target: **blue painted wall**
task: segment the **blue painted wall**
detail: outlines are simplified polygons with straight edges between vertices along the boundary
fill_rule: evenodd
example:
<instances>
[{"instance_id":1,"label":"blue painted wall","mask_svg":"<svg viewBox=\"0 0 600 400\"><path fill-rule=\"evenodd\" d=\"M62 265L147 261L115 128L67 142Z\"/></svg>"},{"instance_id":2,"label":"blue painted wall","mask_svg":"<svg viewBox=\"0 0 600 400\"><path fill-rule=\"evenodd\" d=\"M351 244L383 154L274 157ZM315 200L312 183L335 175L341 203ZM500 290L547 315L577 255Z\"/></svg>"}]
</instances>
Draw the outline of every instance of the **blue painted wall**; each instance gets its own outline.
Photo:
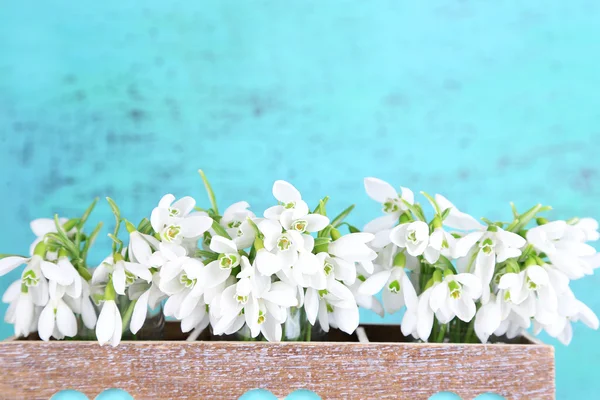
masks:
<instances>
[{"instance_id":1,"label":"blue painted wall","mask_svg":"<svg viewBox=\"0 0 600 400\"><path fill-rule=\"evenodd\" d=\"M363 192L362 177L372 175L418 190L443 193L471 214L499 218L510 215L509 200L524 208L538 201L555 206L553 217L588 216L600 218L600 171L597 155L600 150L600 4L596 0L475 2L446 0L421 4L409 1L302 1L219 1L185 2L79 1L35 2L22 0L0 4L0 208L4 226L0 233L0 252L25 253L32 238L27 221L57 212L68 216L81 212L93 197L111 195L133 220L146 216L165 191L205 199L196 168L205 168L223 204L246 199L259 211L271 203L270 186L276 178L291 180L312 201L328 193L332 206L341 208L353 201L359 206L353 220L360 226L379 212ZM570 347L557 346L558 399L580 399L598 392L599 333L578 325ZM599 275L574 283L574 291L600 314ZM109 208L103 205L95 216L110 221ZM17 275L16 271L0 281L2 291ZM3 323L0 337L9 336L11 328ZM363 320L377 319L365 313Z\"/></svg>"}]
</instances>

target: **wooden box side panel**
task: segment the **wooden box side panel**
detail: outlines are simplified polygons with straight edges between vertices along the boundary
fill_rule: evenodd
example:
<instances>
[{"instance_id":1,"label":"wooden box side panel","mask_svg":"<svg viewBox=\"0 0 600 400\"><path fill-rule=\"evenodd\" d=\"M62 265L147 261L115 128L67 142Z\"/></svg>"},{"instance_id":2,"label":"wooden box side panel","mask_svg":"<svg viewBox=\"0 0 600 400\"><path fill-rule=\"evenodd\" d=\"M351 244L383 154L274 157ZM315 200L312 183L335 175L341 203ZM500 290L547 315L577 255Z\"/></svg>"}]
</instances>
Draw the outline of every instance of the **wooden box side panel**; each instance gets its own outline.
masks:
<instances>
[{"instance_id":1,"label":"wooden box side panel","mask_svg":"<svg viewBox=\"0 0 600 400\"><path fill-rule=\"evenodd\" d=\"M47 399L61 389L78 389L92 398L107 388L122 388L139 399L236 399L248 390L255 388L266 388L281 398L298 388L312 389L324 399L425 399L441 391L452 391L469 400L484 392L494 392L508 399L554 399L554 360L552 347L541 345L454 345L379 343L273 343L215 342L124 342L116 349L87 342L14 342L0 343L0 364L3 370L0 386L0 395L13 399Z\"/></svg>"}]
</instances>

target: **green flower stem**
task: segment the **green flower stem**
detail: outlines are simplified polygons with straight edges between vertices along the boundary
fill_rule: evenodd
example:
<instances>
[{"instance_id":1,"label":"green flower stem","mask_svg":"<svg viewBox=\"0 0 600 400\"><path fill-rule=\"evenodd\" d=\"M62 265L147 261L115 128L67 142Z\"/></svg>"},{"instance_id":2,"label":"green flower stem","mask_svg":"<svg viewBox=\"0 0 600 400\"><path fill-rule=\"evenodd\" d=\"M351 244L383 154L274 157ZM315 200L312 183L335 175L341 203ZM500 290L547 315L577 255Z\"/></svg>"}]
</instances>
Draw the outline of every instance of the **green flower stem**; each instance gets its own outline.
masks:
<instances>
[{"instance_id":1,"label":"green flower stem","mask_svg":"<svg viewBox=\"0 0 600 400\"><path fill-rule=\"evenodd\" d=\"M122 325L122 332L125 332L129 327L129 323L131 319L132 315L135 305L137 302L137 300L132 300L134 301L131 301L122 317L123 324Z\"/></svg>"},{"instance_id":2,"label":"green flower stem","mask_svg":"<svg viewBox=\"0 0 600 400\"><path fill-rule=\"evenodd\" d=\"M441 325L439 332L437 336L436 342L438 343L442 343L444 339L448 326L448 324L445 324Z\"/></svg>"},{"instance_id":3,"label":"green flower stem","mask_svg":"<svg viewBox=\"0 0 600 400\"><path fill-rule=\"evenodd\" d=\"M464 338L464 343L475 343L474 336L474 327L475 317L473 317L473 318L469 324L467 330L466 334Z\"/></svg>"}]
</instances>

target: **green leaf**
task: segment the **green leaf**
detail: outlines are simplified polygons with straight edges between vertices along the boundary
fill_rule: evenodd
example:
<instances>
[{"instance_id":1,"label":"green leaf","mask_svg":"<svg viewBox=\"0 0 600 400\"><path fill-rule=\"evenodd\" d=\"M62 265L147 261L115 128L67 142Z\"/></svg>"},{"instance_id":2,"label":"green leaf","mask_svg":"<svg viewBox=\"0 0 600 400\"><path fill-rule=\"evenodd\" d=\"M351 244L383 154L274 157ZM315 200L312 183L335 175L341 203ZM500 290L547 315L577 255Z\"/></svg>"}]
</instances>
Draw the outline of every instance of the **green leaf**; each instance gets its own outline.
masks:
<instances>
[{"instance_id":1,"label":"green leaf","mask_svg":"<svg viewBox=\"0 0 600 400\"><path fill-rule=\"evenodd\" d=\"M121 246L123 245L123 242L117 237L110 233L107 236L115 243Z\"/></svg>"},{"instance_id":2,"label":"green leaf","mask_svg":"<svg viewBox=\"0 0 600 400\"><path fill-rule=\"evenodd\" d=\"M144 218L139 224L137 228L137 231L141 233L151 235L152 233L153 227L152 229L151 222L146 218Z\"/></svg>"},{"instance_id":3,"label":"green leaf","mask_svg":"<svg viewBox=\"0 0 600 400\"><path fill-rule=\"evenodd\" d=\"M232 239L231 238L224 228L216 221L213 221L212 228L215 232L218 235L224 237L228 239Z\"/></svg>"},{"instance_id":4,"label":"green leaf","mask_svg":"<svg viewBox=\"0 0 600 400\"><path fill-rule=\"evenodd\" d=\"M441 214L441 210L439 206L433 197L432 197L427 193L425 191L421 191L421 194L425 197L426 197L434 209L436 213L436 214L440 215Z\"/></svg>"},{"instance_id":5,"label":"green leaf","mask_svg":"<svg viewBox=\"0 0 600 400\"><path fill-rule=\"evenodd\" d=\"M415 217L422 221L426 222L426 220L424 216L422 211L418 205L419 204L411 204L405 200L401 199L404 205L412 212Z\"/></svg>"},{"instance_id":6,"label":"green leaf","mask_svg":"<svg viewBox=\"0 0 600 400\"><path fill-rule=\"evenodd\" d=\"M219 255L219 254L216 253L211 251L203 250L196 250L196 256L204 258L204 259L213 261L218 259Z\"/></svg>"},{"instance_id":7,"label":"green leaf","mask_svg":"<svg viewBox=\"0 0 600 400\"><path fill-rule=\"evenodd\" d=\"M446 209L442 212L441 217L442 221L446 219L450 213L452 208L451 207Z\"/></svg>"},{"instance_id":8,"label":"green leaf","mask_svg":"<svg viewBox=\"0 0 600 400\"><path fill-rule=\"evenodd\" d=\"M201 169L197 171L200 175L203 181L206 190L208 194L211 205L212 208L215 214L219 214L215 195L213 190L204 172Z\"/></svg>"},{"instance_id":9,"label":"green leaf","mask_svg":"<svg viewBox=\"0 0 600 400\"><path fill-rule=\"evenodd\" d=\"M323 199L319 200L319 204L315 209L313 212L313 214L327 215L326 214L326 205L330 198L328 197L330 196L325 196Z\"/></svg>"},{"instance_id":10,"label":"green leaf","mask_svg":"<svg viewBox=\"0 0 600 400\"><path fill-rule=\"evenodd\" d=\"M354 203L339 214L339 215L335 217L331 224L333 227L337 228L350 213L355 207Z\"/></svg>"},{"instance_id":11,"label":"green leaf","mask_svg":"<svg viewBox=\"0 0 600 400\"><path fill-rule=\"evenodd\" d=\"M118 222L119 221L121 217L120 210L116 203L115 204L114 200L109 197L106 197L106 199L110 206L112 211L116 218Z\"/></svg>"},{"instance_id":12,"label":"green leaf","mask_svg":"<svg viewBox=\"0 0 600 400\"><path fill-rule=\"evenodd\" d=\"M85 211L81 218L80 219L78 225L79 229L82 229L85 224L87 221L91 213L95 207L99 199L96 197L90 205Z\"/></svg>"},{"instance_id":13,"label":"green leaf","mask_svg":"<svg viewBox=\"0 0 600 400\"><path fill-rule=\"evenodd\" d=\"M317 236L318 238L323 237L329 237L330 235L331 229L333 229L334 228L330 225L327 225L324 229L318 232Z\"/></svg>"},{"instance_id":14,"label":"green leaf","mask_svg":"<svg viewBox=\"0 0 600 400\"><path fill-rule=\"evenodd\" d=\"M89 249L93 244L103 225L103 222L99 222L94 229L90 235L86 240L82 251L82 258L85 260L87 256Z\"/></svg>"}]
</instances>

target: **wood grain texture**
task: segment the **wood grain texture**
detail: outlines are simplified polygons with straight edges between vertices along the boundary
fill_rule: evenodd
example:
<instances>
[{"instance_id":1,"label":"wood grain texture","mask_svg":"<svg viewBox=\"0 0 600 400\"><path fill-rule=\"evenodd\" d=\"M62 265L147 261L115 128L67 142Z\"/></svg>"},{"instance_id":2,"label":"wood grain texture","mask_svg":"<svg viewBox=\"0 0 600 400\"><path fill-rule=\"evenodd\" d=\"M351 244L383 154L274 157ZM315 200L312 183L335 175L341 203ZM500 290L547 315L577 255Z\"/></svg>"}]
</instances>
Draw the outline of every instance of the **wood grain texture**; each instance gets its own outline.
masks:
<instances>
[{"instance_id":1,"label":"wood grain texture","mask_svg":"<svg viewBox=\"0 0 600 400\"><path fill-rule=\"evenodd\" d=\"M197 341L123 342L117 348L101 347L95 342L63 342L9 341L0 344L0 364L2 368L0 395L2 399L47 399L61 389L78 389L92 398L105 389L114 387L126 390L138 399L236 399L249 389L266 388L281 398L298 388L312 389L324 399L426 399L439 391L452 391L469 400L484 392L494 392L508 399L554 399L554 351L551 346L531 344L527 345L505 345L386 343L319 342L313 343L219 342Z\"/></svg>"}]
</instances>

